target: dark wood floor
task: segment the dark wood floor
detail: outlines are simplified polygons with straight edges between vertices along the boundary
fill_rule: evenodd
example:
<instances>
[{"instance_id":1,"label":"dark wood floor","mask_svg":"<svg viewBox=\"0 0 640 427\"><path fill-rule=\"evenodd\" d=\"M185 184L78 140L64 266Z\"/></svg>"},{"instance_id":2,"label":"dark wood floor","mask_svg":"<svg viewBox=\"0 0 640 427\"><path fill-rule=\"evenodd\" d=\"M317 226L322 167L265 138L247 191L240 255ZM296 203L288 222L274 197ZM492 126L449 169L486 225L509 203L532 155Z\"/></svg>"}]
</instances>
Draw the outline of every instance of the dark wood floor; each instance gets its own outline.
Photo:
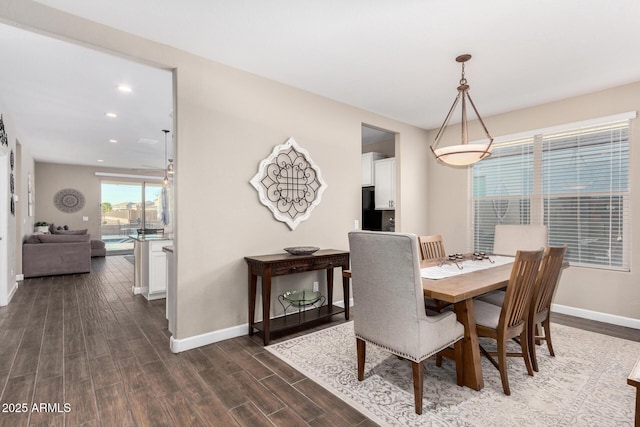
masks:
<instances>
[{"instance_id":1,"label":"dark wood floor","mask_svg":"<svg viewBox=\"0 0 640 427\"><path fill-rule=\"evenodd\" d=\"M9 306L0 308L0 426L46 425L59 426L189 426L371 426L376 424L263 349L260 338L244 336L177 354L170 353L163 300L148 302L140 295L132 296L133 265L121 256L111 256L106 258L93 258L93 273L24 280ZM640 331L615 327L554 314L554 321L625 338L640 341ZM276 342L304 331L271 339ZM338 315L332 324L344 322Z\"/></svg>"}]
</instances>

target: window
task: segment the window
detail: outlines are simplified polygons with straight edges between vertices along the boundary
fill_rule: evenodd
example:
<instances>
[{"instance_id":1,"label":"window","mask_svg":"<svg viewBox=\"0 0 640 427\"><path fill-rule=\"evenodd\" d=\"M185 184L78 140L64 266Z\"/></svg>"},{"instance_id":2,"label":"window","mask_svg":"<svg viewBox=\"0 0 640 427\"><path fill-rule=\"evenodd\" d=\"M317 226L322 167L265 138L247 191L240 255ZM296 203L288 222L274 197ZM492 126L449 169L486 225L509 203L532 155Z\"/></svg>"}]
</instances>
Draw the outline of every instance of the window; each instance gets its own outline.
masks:
<instances>
[{"instance_id":1,"label":"window","mask_svg":"<svg viewBox=\"0 0 640 427\"><path fill-rule=\"evenodd\" d=\"M629 122L630 114L616 120L608 118L600 123L534 132L529 136L494 143L491 157L472 166L473 241L475 251L492 252L495 224L545 224L548 228L550 245L568 244L566 259L573 265L629 271L630 229L630 195L628 182Z\"/></svg>"}]
</instances>

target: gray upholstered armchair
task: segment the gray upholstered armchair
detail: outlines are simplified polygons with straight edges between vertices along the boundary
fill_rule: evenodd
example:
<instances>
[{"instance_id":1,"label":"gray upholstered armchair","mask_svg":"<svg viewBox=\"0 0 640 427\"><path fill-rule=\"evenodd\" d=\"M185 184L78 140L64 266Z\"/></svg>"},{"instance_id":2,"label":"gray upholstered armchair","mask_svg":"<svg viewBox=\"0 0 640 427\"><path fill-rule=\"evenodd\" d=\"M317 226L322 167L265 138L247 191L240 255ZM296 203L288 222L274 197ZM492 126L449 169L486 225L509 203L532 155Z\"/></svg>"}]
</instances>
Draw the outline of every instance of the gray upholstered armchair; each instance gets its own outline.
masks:
<instances>
[{"instance_id":1,"label":"gray upholstered armchair","mask_svg":"<svg viewBox=\"0 0 640 427\"><path fill-rule=\"evenodd\" d=\"M371 343L412 362L416 414L422 414L423 374L422 361L454 344L458 385L462 385L462 341L464 330L463 325L457 321L454 313L450 312L427 317L425 309L420 272L420 255L417 236L410 234L359 231L349 233L354 309L354 321L358 358L358 380L363 380L366 342Z\"/></svg>"}]
</instances>

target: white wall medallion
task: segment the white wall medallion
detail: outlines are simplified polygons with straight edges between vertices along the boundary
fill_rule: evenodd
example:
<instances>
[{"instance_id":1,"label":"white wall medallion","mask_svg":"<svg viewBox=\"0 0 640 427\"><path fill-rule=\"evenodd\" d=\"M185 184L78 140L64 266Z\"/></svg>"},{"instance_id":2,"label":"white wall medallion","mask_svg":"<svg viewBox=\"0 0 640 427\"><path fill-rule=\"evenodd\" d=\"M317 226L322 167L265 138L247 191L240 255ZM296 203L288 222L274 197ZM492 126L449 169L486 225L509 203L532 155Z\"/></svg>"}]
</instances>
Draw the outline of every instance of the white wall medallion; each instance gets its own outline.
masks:
<instances>
[{"instance_id":1,"label":"white wall medallion","mask_svg":"<svg viewBox=\"0 0 640 427\"><path fill-rule=\"evenodd\" d=\"M261 203L271 210L276 219L286 223L293 231L301 221L308 219L313 209L320 203L322 194L326 190L327 185L322 178L320 168L312 161L308 152L297 144L293 138L289 138L284 144L276 146L268 157L260 162L258 173L249 181L258 192Z\"/></svg>"}]
</instances>

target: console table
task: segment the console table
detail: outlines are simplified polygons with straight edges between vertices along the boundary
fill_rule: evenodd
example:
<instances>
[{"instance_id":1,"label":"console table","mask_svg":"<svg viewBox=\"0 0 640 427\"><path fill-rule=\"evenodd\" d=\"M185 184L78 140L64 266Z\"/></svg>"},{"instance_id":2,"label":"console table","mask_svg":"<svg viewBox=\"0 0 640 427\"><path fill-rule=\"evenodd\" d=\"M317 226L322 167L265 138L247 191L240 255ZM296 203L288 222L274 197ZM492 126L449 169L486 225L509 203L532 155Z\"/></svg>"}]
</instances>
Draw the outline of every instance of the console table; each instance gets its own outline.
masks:
<instances>
[{"instance_id":1,"label":"console table","mask_svg":"<svg viewBox=\"0 0 640 427\"><path fill-rule=\"evenodd\" d=\"M301 324L329 317L344 312L346 321L349 319L349 280L343 277L343 288L345 308L334 306L332 298L333 290L333 268L341 267L343 272L349 268L349 252L330 249L324 249L309 255L291 255L287 253L245 257L248 267L248 291L249 335L254 335L254 328L263 332L263 342L265 346L269 344L271 332L292 328ZM316 270L326 270L327 282L327 304L318 308L303 311L304 320L294 322L288 321L287 316L271 319L270 315L271 297L271 277L287 275ZM255 322L255 314L257 283L257 276L262 276L262 306L263 322Z\"/></svg>"}]
</instances>

